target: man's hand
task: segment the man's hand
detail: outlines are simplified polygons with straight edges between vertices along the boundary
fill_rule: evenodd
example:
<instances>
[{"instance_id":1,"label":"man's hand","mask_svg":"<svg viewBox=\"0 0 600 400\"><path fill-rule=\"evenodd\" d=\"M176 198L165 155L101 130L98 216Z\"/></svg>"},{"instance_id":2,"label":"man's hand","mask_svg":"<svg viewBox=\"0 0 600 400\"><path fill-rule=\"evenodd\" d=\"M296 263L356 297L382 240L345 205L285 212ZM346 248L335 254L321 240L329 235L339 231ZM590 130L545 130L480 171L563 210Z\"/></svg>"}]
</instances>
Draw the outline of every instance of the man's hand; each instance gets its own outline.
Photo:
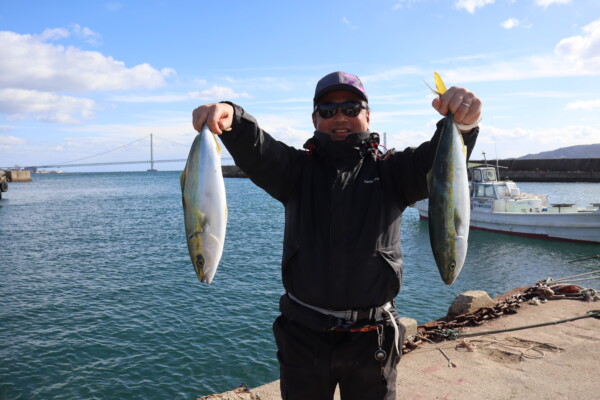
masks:
<instances>
[{"instance_id":1,"label":"man's hand","mask_svg":"<svg viewBox=\"0 0 600 400\"><path fill-rule=\"evenodd\" d=\"M454 115L454 122L463 125L472 125L479 121L480 117L482 104L479 98L472 93L463 88L451 87L442 95L432 101L432 105L441 115L445 116L450 110Z\"/></svg>"},{"instance_id":2,"label":"man's hand","mask_svg":"<svg viewBox=\"0 0 600 400\"><path fill-rule=\"evenodd\" d=\"M220 135L225 131L230 130L233 122L234 110L230 104L224 103L214 103L201 106L195 109L192 114L193 118L193 126L196 131L200 131L205 123L207 124L210 131L215 134Z\"/></svg>"}]
</instances>

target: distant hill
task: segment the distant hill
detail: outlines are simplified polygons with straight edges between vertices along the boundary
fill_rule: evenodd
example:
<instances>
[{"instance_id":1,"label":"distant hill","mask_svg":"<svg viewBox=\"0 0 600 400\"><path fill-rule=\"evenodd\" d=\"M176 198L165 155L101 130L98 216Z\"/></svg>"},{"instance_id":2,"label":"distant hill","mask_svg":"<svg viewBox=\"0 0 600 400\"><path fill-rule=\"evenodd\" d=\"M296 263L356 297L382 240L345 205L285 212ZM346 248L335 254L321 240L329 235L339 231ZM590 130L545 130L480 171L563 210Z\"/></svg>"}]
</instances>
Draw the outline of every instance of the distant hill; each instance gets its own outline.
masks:
<instances>
[{"instance_id":1,"label":"distant hill","mask_svg":"<svg viewBox=\"0 0 600 400\"><path fill-rule=\"evenodd\" d=\"M595 144L585 145L579 145L561 148L551 151L542 152L535 154L530 154L517 158L520 159L559 159L563 158L570 159L595 158L600 158L600 143Z\"/></svg>"}]
</instances>

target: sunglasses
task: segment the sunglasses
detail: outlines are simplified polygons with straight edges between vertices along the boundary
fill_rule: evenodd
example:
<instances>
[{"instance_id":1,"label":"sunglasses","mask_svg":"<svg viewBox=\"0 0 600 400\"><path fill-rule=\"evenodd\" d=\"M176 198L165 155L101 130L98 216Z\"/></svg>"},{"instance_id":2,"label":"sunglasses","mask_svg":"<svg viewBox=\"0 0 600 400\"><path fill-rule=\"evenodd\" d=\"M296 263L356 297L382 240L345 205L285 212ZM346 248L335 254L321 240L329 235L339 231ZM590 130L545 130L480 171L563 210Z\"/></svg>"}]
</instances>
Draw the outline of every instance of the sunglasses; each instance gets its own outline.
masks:
<instances>
[{"instance_id":1,"label":"sunglasses","mask_svg":"<svg viewBox=\"0 0 600 400\"><path fill-rule=\"evenodd\" d=\"M319 113L320 117L327 119L333 117L337 112L340 108L346 116L353 117L357 117L360 113L363 108L368 110L368 104L364 101L347 101L340 103L331 103L333 102L316 104L314 108L314 111Z\"/></svg>"}]
</instances>

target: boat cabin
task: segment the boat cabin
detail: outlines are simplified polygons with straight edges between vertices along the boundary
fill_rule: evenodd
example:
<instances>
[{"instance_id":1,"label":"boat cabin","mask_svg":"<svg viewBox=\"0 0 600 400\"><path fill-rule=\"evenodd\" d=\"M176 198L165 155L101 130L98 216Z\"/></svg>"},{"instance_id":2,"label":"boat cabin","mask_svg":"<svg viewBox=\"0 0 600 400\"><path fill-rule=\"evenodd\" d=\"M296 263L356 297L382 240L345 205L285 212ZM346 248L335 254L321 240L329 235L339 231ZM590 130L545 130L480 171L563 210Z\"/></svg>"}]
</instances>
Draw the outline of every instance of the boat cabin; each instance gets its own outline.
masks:
<instances>
[{"instance_id":1,"label":"boat cabin","mask_svg":"<svg viewBox=\"0 0 600 400\"><path fill-rule=\"evenodd\" d=\"M528 213L538 213L546 210L547 204L547 197L544 195L538 195L522 194L516 184L511 181L498 181L495 168L491 167L475 167L470 169L471 181L470 189L471 193L471 206L472 210L487 212L505 212Z\"/></svg>"}]
</instances>

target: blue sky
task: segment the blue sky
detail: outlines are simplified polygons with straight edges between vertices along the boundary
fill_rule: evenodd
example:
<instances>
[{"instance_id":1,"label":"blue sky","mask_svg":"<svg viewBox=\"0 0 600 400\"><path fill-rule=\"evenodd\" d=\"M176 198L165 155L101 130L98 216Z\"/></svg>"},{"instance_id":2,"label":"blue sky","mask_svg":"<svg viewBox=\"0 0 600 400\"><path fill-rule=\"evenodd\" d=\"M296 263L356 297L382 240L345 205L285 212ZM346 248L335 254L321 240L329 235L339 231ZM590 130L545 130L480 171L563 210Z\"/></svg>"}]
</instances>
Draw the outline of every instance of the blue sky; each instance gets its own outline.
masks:
<instances>
[{"instance_id":1,"label":"blue sky","mask_svg":"<svg viewBox=\"0 0 600 400\"><path fill-rule=\"evenodd\" d=\"M155 159L184 159L195 134L191 124L191 112L197 105L231 99L257 118L261 126L278 139L299 148L314 133L310 116L315 83L324 75L337 69L359 75L367 90L372 111L371 130L386 134L387 146L402 149L428 140L439 117L430 104L433 96L422 81L433 82L433 71L438 71L449 86L464 86L483 99L481 134L472 158L480 159L484 150L489 158L510 158L567 146L600 142L600 2L596 0L503 0L243 1L18 1L0 0L0 166L51 164L80 159L84 162L144 160L149 158L149 134L154 134ZM145 170L145 165L68 169L64 171ZM158 169L180 170L184 163L158 164Z\"/></svg>"}]
</instances>

